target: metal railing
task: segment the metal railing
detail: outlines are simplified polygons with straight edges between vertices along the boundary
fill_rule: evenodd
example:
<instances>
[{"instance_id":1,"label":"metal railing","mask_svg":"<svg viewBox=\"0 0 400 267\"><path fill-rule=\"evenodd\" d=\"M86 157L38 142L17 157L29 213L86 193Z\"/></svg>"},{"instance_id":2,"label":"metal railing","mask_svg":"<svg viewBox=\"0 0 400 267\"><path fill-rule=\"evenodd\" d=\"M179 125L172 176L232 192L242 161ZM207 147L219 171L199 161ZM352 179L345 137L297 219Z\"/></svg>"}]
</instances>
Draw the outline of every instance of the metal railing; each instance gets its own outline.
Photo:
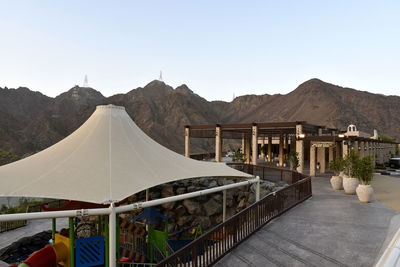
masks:
<instances>
[{"instance_id":1,"label":"metal railing","mask_svg":"<svg viewBox=\"0 0 400 267\"><path fill-rule=\"evenodd\" d=\"M204 153L202 154L194 154L190 155L190 158L197 160L208 160L214 158L215 158L215 153Z\"/></svg>"},{"instance_id":2,"label":"metal railing","mask_svg":"<svg viewBox=\"0 0 400 267\"><path fill-rule=\"evenodd\" d=\"M272 219L278 216L287 210L307 199L312 196L311 179L300 174L296 178L300 177L304 178L278 191L271 193L242 211L212 229L200 237L157 264L157 266L209 266L214 264L240 243L266 224Z\"/></svg>"},{"instance_id":3,"label":"metal railing","mask_svg":"<svg viewBox=\"0 0 400 267\"><path fill-rule=\"evenodd\" d=\"M287 169L275 167L257 165L238 163L227 163L228 166L255 176L259 176L261 180L265 180L273 182L277 182L282 181L288 184L293 184L305 177L303 174Z\"/></svg>"},{"instance_id":4,"label":"metal railing","mask_svg":"<svg viewBox=\"0 0 400 267\"><path fill-rule=\"evenodd\" d=\"M25 226L27 224L27 220L20 220L18 221L0 222L0 233L5 232L7 231L12 230Z\"/></svg>"},{"instance_id":5,"label":"metal railing","mask_svg":"<svg viewBox=\"0 0 400 267\"><path fill-rule=\"evenodd\" d=\"M65 205L65 201L63 200L52 200L44 202L38 204L30 205L28 206L26 211L27 213L32 212L38 212L42 211L41 207L44 205L46 205L50 208L59 208Z\"/></svg>"},{"instance_id":6,"label":"metal railing","mask_svg":"<svg viewBox=\"0 0 400 267\"><path fill-rule=\"evenodd\" d=\"M27 220L18 220L16 221L0 222L0 233L16 229L27 225ZM50 207L60 207L64 204L64 200L51 200L53 201L44 202L39 204L29 205L26 210L27 213L32 212L40 212L41 210L41 206L43 205L47 205Z\"/></svg>"}]
</instances>

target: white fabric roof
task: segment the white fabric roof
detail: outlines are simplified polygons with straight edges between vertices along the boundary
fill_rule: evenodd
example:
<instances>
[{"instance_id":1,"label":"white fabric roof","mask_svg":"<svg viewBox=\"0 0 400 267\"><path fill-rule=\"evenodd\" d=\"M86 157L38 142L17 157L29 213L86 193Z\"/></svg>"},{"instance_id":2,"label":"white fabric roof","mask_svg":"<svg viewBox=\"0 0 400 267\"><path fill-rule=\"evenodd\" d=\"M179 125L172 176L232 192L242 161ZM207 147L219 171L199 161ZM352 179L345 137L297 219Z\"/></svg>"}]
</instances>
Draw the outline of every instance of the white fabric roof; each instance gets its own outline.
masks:
<instances>
[{"instance_id":1,"label":"white fabric roof","mask_svg":"<svg viewBox=\"0 0 400 267\"><path fill-rule=\"evenodd\" d=\"M113 201L119 201L133 194L157 185L186 178L210 176L223 176L250 177L250 175L233 169L222 163L203 162L187 158L172 151L160 145L145 134L132 120L126 112L124 107L109 105L105 106L98 106L96 110L84 124L69 136L56 144L40 152L22 160L0 167L0 196L37 197L64 199L101 203Z\"/></svg>"}]
</instances>

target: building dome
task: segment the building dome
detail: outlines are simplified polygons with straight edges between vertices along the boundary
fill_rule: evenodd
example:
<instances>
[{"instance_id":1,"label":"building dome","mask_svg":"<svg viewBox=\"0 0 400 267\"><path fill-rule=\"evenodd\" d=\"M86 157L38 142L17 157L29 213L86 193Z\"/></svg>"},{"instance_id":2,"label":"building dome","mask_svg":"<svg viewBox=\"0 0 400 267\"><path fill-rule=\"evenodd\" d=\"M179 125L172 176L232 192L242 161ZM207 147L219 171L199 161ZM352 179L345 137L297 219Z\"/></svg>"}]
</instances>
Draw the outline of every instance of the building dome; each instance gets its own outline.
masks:
<instances>
[{"instance_id":1,"label":"building dome","mask_svg":"<svg viewBox=\"0 0 400 267\"><path fill-rule=\"evenodd\" d=\"M347 132L353 132L357 131L357 129L355 125L354 124L350 124L347 128Z\"/></svg>"}]
</instances>

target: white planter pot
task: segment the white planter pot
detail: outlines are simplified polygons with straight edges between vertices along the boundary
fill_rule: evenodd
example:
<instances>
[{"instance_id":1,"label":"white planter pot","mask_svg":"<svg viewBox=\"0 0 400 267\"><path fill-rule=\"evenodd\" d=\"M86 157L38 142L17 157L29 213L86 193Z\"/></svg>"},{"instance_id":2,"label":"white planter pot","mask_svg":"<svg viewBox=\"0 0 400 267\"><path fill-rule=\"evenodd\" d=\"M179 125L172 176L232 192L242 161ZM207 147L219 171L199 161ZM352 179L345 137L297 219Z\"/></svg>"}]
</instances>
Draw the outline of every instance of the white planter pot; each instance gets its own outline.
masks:
<instances>
[{"instance_id":1,"label":"white planter pot","mask_svg":"<svg viewBox=\"0 0 400 267\"><path fill-rule=\"evenodd\" d=\"M356 189L359 184L359 180L356 178L343 178L343 187L346 194L354 194L356 193Z\"/></svg>"},{"instance_id":2,"label":"white planter pot","mask_svg":"<svg viewBox=\"0 0 400 267\"><path fill-rule=\"evenodd\" d=\"M343 188L343 186L342 177L338 176L332 176L331 180L330 178L330 182L331 184L333 189L336 190L342 190Z\"/></svg>"},{"instance_id":3,"label":"white planter pot","mask_svg":"<svg viewBox=\"0 0 400 267\"><path fill-rule=\"evenodd\" d=\"M365 185L359 184L356 190L356 192L360 202L362 202L366 203L371 202L372 199L373 201L373 197L374 191L371 185Z\"/></svg>"},{"instance_id":4,"label":"white planter pot","mask_svg":"<svg viewBox=\"0 0 400 267\"><path fill-rule=\"evenodd\" d=\"M345 178L349 178L348 177L343 171L339 173L339 176L343 178L341 179Z\"/></svg>"}]
</instances>

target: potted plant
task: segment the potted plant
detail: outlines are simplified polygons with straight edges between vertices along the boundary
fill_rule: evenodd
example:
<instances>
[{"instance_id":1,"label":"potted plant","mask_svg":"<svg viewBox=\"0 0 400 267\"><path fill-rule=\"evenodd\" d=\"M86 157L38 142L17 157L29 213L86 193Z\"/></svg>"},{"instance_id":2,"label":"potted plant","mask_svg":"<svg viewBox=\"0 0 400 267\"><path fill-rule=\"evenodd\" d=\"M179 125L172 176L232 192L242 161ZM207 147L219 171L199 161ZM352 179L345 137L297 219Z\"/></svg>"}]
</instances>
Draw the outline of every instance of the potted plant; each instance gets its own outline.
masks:
<instances>
[{"instance_id":1,"label":"potted plant","mask_svg":"<svg viewBox=\"0 0 400 267\"><path fill-rule=\"evenodd\" d=\"M267 152L267 147L268 146L265 145L261 146L260 150L263 156L262 160L263 159L266 160L267 156L266 158Z\"/></svg>"},{"instance_id":2,"label":"potted plant","mask_svg":"<svg viewBox=\"0 0 400 267\"><path fill-rule=\"evenodd\" d=\"M330 162L330 169L333 170L335 175L332 176L330 180L331 185L334 190L342 190L343 188L343 179L340 175L340 174L344 169L344 159L342 158L336 158Z\"/></svg>"},{"instance_id":3,"label":"potted plant","mask_svg":"<svg viewBox=\"0 0 400 267\"><path fill-rule=\"evenodd\" d=\"M356 169L356 175L360 182L356 190L357 195L360 201L366 203L370 202L373 198L373 193L374 193L373 189L371 185L371 181L373 177L373 173L374 169L373 164L373 160L371 156L369 155L358 160L358 163Z\"/></svg>"},{"instance_id":4,"label":"potted plant","mask_svg":"<svg viewBox=\"0 0 400 267\"><path fill-rule=\"evenodd\" d=\"M290 166L290 170L296 170L298 166L299 168L299 163L298 152L294 151L290 151L288 156L289 166Z\"/></svg>"},{"instance_id":5,"label":"potted plant","mask_svg":"<svg viewBox=\"0 0 400 267\"><path fill-rule=\"evenodd\" d=\"M238 151L236 152L234 152L231 156L233 162L237 162L244 163L246 160L245 155L242 153Z\"/></svg>"},{"instance_id":6,"label":"potted plant","mask_svg":"<svg viewBox=\"0 0 400 267\"><path fill-rule=\"evenodd\" d=\"M359 154L354 150L350 150L350 152L346 157L344 161L344 171L345 175L343 178L343 187L346 194L356 194L356 189L359 183L359 181L356 177L357 168L357 164L359 160Z\"/></svg>"}]
</instances>

